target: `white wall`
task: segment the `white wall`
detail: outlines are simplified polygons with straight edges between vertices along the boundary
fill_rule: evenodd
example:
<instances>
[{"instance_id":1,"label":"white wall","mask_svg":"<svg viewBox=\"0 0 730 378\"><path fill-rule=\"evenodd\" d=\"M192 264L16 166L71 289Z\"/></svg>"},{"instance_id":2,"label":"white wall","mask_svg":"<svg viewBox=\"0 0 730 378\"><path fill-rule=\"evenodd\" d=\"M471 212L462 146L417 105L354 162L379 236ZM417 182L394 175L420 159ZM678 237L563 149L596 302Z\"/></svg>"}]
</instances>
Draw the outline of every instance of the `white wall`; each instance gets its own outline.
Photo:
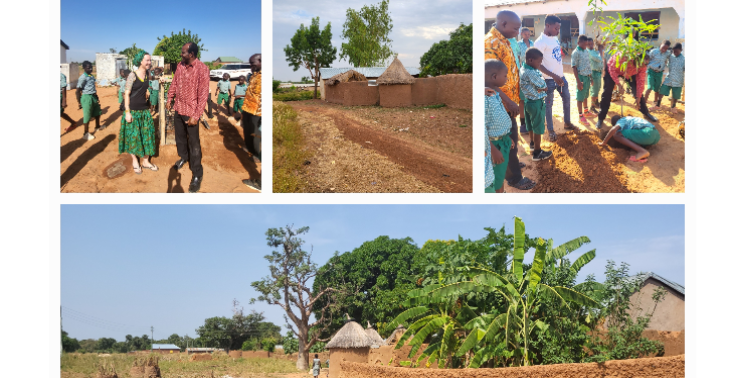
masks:
<instances>
[{"instance_id":1,"label":"white wall","mask_svg":"<svg viewBox=\"0 0 730 378\"><path fill-rule=\"evenodd\" d=\"M67 63L66 50L66 49L62 44L60 47L60 63L64 64Z\"/></svg>"},{"instance_id":2,"label":"white wall","mask_svg":"<svg viewBox=\"0 0 730 378\"><path fill-rule=\"evenodd\" d=\"M96 69L97 81L104 80L102 79L112 80L116 78L119 74L116 69L116 58L126 58L126 56L121 54L103 53L96 53Z\"/></svg>"},{"instance_id":3,"label":"white wall","mask_svg":"<svg viewBox=\"0 0 730 378\"><path fill-rule=\"evenodd\" d=\"M549 0L545 2L516 4L510 6L492 7L485 7L485 19L494 19L499 11L504 10L513 11L521 17L528 16L540 17L539 26L536 21L536 29L541 31L544 27L544 19L546 14L561 14L574 13L578 18L580 25L581 33L585 32L589 15L593 16L586 0ZM667 20L664 19L665 13L663 8L673 8L676 14L676 35L663 37L670 40L685 39L685 21L684 0L610 0L604 8L604 15L611 11L662 9L661 22L674 25L671 15L667 11ZM672 32L668 29L667 33Z\"/></svg>"},{"instance_id":4,"label":"white wall","mask_svg":"<svg viewBox=\"0 0 730 378\"><path fill-rule=\"evenodd\" d=\"M61 72L66 76L69 90L75 89L79 78L79 65L76 63L66 63L61 65Z\"/></svg>"}]
</instances>

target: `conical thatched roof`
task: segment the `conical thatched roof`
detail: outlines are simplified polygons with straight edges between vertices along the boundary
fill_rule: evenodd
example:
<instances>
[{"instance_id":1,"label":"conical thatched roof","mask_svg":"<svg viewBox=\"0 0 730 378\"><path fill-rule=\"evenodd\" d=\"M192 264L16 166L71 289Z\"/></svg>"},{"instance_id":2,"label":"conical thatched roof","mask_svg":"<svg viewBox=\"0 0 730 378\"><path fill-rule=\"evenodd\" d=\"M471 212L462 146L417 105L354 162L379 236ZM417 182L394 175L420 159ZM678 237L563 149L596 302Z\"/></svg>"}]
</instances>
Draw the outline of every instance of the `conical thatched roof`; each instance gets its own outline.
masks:
<instances>
[{"instance_id":1,"label":"conical thatched roof","mask_svg":"<svg viewBox=\"0 0 730 378\"><path fill-rule=\"evenodd\" d=\"M372 340L372 345L379 346L381 346L385 345L385 341L382 339L378 333L372 326L368 320L368 328L365 330L368 335Z\"/></svg>"},{"instance_id":2,"label":"conical thatched roof","mask_svg":"<svg viewBox=\"0 0 730 378\"><path fill-rule=\"evenodd\" d=\"M326 349L339 348L365 348L370 347L373 343L372 339L361 325L351 319L345 323L345 324L325 346Z\"/></svg>"},{"instance_id":3,"label":"conical thatched roof","mask_svg":"<svg viewBox=\"0 0 730 378\"><path fill-rule=\"evenodd\" d=\"M399 325L392 333L388 338L386 341L387 346L388 345L393 345L397 344L401 337L405 334L406 330L406 329L403 325Z\"/></svg>"},{"instance_id":4,"label":"conical thatched roof","mask_svg":"<svg viewBox=\"0 0 730 378\"><path fill-rule=\"evenodd\" d=\"M386 85L409 84L413 84L415 80L408 72L398 58L396 57L390 65L376 81L378 85Z\"/></svg>"},{"instance_id":5,"label":"conical thatched roof","mask_svg":"<svg viewBox=\"0 0 730 378\"><path fill-rule=\"evenodd\" d=\"M324 83L327 85L334 85L341 82L362 81L368 81L368 79L362 74L354 70L349 70L349 71L336 75L329 79Z\"/></svg>"}]
</instances>

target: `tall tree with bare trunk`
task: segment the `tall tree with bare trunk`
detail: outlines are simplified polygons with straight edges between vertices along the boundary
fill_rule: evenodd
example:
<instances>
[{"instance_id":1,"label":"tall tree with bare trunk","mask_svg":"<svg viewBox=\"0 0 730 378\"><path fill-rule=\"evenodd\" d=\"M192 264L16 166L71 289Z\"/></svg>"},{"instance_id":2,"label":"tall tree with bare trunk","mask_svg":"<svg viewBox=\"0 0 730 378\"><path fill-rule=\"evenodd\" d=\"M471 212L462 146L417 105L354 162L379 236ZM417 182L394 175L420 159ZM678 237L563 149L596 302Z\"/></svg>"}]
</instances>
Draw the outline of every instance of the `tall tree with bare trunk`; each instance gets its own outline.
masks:
<instances>
[{"instance_id":1,"label":"tall tree with bare trunk","mask_svg":"<svg viewBox=\"0 0 730 378\"><path fill-rule=\"evenodd\" d=\"M282 251L275 250L264 258L269 262L270 275L254 282L250 285L261 294L258 298L252 298L251 303L261 301L282 307L286 313L287 327L292 330L298 339L298 357L296 365L299 370L309 370L309 350L318 341L327 341L319 338L322 332L331 321L332 311L327 311L335 307L337 302L337 295L341 293L338 289L331 287L319 287L316 291L308 286L308 282L316 277L318 270L317 265L311 261L311 253L301 249L304 242L299 236L309 231L309 226L293 230L293 226L288 225L283 228L269 228L266 233L268 246L276 248L281 247ZM314 306L318 301L323 303L324 313L315 321L310 323L314 310Z\"/></svg>"}]
</instances>

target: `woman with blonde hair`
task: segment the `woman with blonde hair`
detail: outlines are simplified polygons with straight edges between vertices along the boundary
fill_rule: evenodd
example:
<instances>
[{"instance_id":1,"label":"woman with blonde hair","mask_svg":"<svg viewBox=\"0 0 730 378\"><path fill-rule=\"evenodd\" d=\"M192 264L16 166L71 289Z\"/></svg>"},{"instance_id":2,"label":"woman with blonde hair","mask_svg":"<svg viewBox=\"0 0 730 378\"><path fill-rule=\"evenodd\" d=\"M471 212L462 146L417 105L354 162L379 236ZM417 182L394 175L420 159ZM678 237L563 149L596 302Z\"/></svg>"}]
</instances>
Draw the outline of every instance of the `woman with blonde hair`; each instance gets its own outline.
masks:
<instances>
[{"instance_id":1,"label":"woman with blonde hair","mask_svg":"<svg viewBox=\"0 0 730 378\"><path fill-rule=\"evenodd\" d=\"M122 118L119 136L119 153L128 153L132 156L134 173L141 174L143 168L158 172L158 167L149 161L149 157L155 154L156 141L155 128L146 97L149 86L149 77L148 72L151 66L151 55L142 49L133 59L133 65L138 67L135 71L131 72L127 78L124 94L125 112Z\"/></svg>"}]
</instances>

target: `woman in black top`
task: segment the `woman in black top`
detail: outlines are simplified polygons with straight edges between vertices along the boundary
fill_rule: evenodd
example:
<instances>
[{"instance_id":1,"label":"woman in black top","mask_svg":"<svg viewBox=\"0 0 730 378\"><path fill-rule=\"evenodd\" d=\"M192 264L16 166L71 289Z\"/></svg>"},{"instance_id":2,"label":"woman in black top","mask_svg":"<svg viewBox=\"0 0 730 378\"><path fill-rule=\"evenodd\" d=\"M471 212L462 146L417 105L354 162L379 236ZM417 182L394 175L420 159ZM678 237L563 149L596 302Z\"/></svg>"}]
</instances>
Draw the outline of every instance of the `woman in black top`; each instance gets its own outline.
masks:
<instances>
[{"instance_id":1,"label":"woman in black top","mask_svg":"<svg viewBox=\"0 0 730 378\"><path fill-rule=\"evenodd\" d=\"M133 63L138 69L130 73L127 79L124 96L125 106L126 111L121 121L121 127L119 137L119 153L129 153L132 157L135 174L141 174L143 168L158 171L157 166L149 162L149 157L155 154L156 143L154 122L149 109L146 96L149 86L148 72L151 66L151 59L150 54L141 50L134 58ZM143 158L140 166L139 158Z\"/></svg>"}]
</instances>

